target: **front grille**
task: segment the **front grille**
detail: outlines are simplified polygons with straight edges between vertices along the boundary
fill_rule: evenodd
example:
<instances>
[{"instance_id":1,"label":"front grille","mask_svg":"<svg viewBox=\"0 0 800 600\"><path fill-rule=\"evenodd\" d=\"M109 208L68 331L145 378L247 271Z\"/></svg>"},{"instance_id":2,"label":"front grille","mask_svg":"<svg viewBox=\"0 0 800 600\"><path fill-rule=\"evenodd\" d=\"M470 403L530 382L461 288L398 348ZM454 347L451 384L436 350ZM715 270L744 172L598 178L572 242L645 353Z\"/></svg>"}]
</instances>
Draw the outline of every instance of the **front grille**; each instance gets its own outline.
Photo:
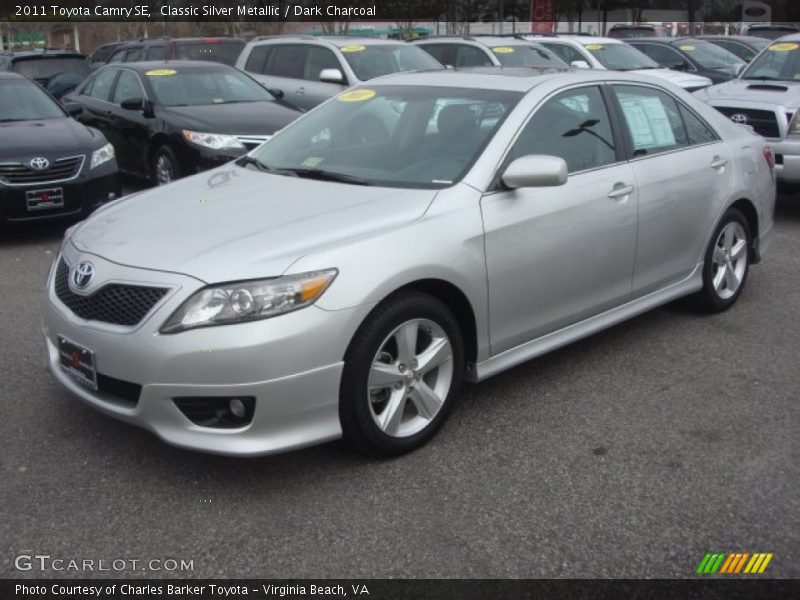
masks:
<instances>
[{"instance_id":1,"label":"front grille","mask_svg":"<svg viewBox=\"0 0 800 600\"><path fill-rule=\"evenodd\" d=\"M97 378L98 391L107 396L112 400L124 406L133 408L137 405L142 387L141 385L126 381L117 379L98 373Z\"/></svg>"},{"instance_id":2,"label":"front grille","mask_svg":"<svg viewBox=\"0 0 800 600\"><path fill-rule=\"evenodd\" d=\"M745 115L747 119L746 125L752 126L755 132L763 137L772 138L781 138L780 131L776 115L773 111L744 108L718 107L716 109L729 118L734 115L739 114Z\"/></svg>"},{"instance_id":3,"label":"front grille","mask_svg":"<svg viewBox=\"0 0 800 600\"><path fill-rule=\"evenodd\" d=\"M85 158L83 155L55 159L46 170L35 170L22 163L0 163L0 181L10 185L44 184L55 183L71 180L79 174Z\"/></svg>"},{"instance_id":4,"label":"front grille","mask_svg":"<svg viewBox=\"0 0 800 600\"><path fill-rule=\"evenodd\" d=\"M57 268L54 284L56 296L78 317L117 325L128 326L137 325L166 293L166 288L121 284L108 284L88 296L76 295L69 287L69 267L62 257Z\"/></svg>"}]
</instances>

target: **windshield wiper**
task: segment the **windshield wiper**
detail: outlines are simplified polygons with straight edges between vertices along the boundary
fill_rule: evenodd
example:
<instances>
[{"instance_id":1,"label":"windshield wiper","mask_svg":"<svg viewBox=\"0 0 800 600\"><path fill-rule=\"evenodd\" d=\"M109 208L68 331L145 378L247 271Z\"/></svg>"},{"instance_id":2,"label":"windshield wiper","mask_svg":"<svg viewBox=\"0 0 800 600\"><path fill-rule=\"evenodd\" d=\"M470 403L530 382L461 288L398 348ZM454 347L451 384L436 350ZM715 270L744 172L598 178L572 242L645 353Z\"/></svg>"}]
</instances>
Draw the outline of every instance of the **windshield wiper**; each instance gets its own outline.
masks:
<instances>
[{"instance_id":1,"label":"windshield wiper","mask_svg":"<svg viewBox=\"0 0 800 600\"><path fill-rule=\"evenodd\" d=\"M289 169L278 169L270 166L248 154L242 156L235 161L239 166L252 166L261 171L274 174L297 177L294 171Z\"/></svg>"},{"instance_id":2,"label":"windshield wiper","mask_svg":"<svg viewBox=\"0 0 800 600\"><path fill-rule=\"evenodd\" d=\"M299 177L313 179L334 181L358 185L370 186L372 183L362 178L352 175L330 171L317 169L304 169L286 169Z\"/></svg>"}]
</instances>

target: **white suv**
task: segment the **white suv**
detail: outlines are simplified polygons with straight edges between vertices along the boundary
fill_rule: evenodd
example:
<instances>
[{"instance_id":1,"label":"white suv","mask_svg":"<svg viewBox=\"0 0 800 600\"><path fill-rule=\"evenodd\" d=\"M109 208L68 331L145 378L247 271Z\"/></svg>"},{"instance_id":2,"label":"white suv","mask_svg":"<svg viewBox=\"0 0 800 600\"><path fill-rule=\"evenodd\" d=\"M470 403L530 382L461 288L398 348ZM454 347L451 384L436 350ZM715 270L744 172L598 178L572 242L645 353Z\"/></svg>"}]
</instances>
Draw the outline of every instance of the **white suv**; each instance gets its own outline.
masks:
<instances>
[{"instance_id":1,"label":"white suv","mask_svg":"<svg viewBox=\"0 0 800 600\"><path fill-rule=\"evenodd\" d=\"M705 77L663 68L639 50L618 39L589 36L572 36L561 35L552 37L532 37L541 45L553 52L573 67L635 72L662 78L691 92L710 86L712 81Z\"/></svg>"},{"instance_id":2,"label":"white suv","mask_svg":"<svg viewBox=\"0 0 800 600\"><path fill-rule=\"evenodd\" d=\"M257 38L248 43L240 55L235 66L251 75L287 103L301 110L308 110L347 88L377 77L398 72L437 69L443 69L442 65L422 50L399 41L374 38L303 36L272 36Z\"/></svg>"}]
</instances>

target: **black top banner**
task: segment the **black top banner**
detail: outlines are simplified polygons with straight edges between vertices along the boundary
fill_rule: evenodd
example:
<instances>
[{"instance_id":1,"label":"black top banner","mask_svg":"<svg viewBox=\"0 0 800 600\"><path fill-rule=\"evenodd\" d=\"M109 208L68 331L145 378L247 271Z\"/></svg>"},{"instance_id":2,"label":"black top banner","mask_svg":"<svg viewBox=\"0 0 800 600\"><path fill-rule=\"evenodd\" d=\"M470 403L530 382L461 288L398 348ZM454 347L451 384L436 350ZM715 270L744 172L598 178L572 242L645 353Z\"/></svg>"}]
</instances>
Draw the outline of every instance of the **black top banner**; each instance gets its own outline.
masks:
<instances>
[{"instance_id":1,"label":"black top banner","mask_svg":"<svg viewBox=\"0 0 800 600\"><path fill-rule=\"evenodd\" d=\"M256 21L260 22L301 21L450 21L456 22L495 21L548 22L568 17L579 18L583 15L606 16L611 12L627 11L631 20L638 21L643 11L679 11L682 17L673 20L728 22L751 20L741 0L0 0L0 21L18 22L55 21ZM773 21L800 21L800 3L796 0L764 0L764 6L768 6Z\"/></svg>"}]
</instances>

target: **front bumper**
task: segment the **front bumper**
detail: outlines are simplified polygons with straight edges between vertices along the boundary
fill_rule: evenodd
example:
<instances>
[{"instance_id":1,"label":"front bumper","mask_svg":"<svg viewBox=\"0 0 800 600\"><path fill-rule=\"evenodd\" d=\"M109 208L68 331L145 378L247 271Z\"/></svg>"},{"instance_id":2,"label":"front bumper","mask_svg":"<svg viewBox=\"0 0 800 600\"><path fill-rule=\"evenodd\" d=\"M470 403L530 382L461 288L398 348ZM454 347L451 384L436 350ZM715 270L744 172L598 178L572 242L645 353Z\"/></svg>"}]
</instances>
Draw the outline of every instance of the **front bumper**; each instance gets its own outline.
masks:
<instances>
[{"instance_id":1,"label":"front bumper","mask_svg":"<svg viewBox=\"0 0 800 600\"><path fill-rule=\"evenodd\" d=\"M339 384L347 343L371 307L329 311L314 306L278 317L242 324L202 328L164 336L157 329L188 296L204 285L191 277L122 267L92 256L97 272L119 281L131 281L172 286L168 295L136 326L128 328L80 319L55 296L51 272L45 296L43 329L47 348L47 367L58 381L87 404L111 416L150 430L166 442L184 448L227 455L252 456L274 453L335 439L342 435L338 416ZM255 397L255 409L251 423L234 430L196 425L178 409L173 399L185 397L241 397ZM133 401L125 401L103 386L97 392L81 384L59 366L58 335L93 351L98 375L141 387ZM71 262L79 258L76 250L65 243L65 253Z\"/></svg>"},{"instance_id":2,"label":"front bumper","mask_svg":"<svg viewBox=\"0 0 800 600\"><path fill-rule=\"evenodd\" d=\"M22 186L9 186L0 184L0 222L26 222L73 216L85 216L104 203L121 196L121 183L115 167L112 172L90 178L83 175L72 181L53 184L34 184ZM33 210L27 208L26 192L52 188L62 188L64 198L62 207Z\"/></svg>"},{"instance_id":3,"label":"front bumper","mask_svg":"<svg viewBox=\"0 0 800 600\"><path fill-rule=\"evenodd\" d=\"M767 140L776 157L776 177L779 182L793 184L800 184L800 141L776 140Z\"/></svg>"}]
</instances>

